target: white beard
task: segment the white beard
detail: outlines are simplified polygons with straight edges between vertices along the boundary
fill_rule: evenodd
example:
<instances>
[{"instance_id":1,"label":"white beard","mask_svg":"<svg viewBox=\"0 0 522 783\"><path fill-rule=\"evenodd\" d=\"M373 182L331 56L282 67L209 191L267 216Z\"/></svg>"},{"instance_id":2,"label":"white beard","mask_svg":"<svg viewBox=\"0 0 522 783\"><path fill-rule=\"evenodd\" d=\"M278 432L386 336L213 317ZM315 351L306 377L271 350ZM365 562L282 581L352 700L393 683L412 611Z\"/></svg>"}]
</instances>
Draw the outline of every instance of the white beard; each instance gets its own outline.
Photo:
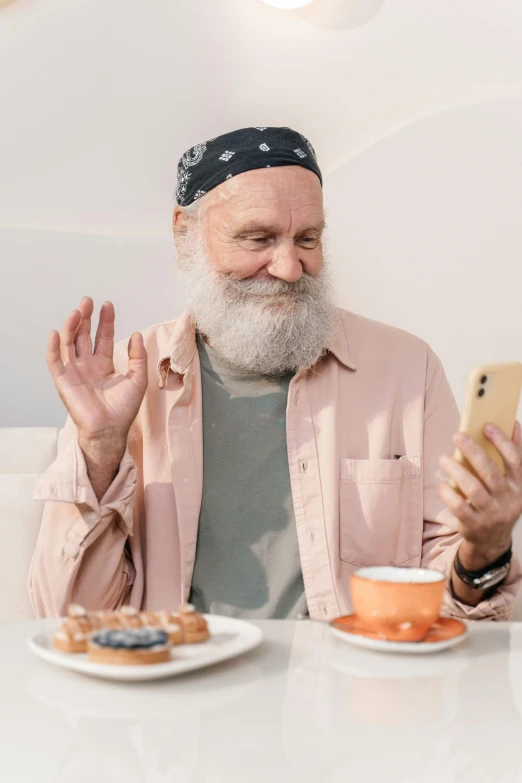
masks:
<instances>
[{"instance_id":1,"label":"white beard","mask_svg":"<svg viewBox=\"0 0 522 783\"><path fill-rule=\"evenodd\" d=\"M298 281L291 283L274 278L234 280L228 275L216 271L209 260L201 230L198 225L190 228L184 238L183 259L180 265L180 274L197 327L216 351L238 368L263 375L280 375L312 366L325 352L338 323L338 311L335 305L329 268L324 264L318 276L314 278L304 273Z\"/></svg>"}]
</instances>

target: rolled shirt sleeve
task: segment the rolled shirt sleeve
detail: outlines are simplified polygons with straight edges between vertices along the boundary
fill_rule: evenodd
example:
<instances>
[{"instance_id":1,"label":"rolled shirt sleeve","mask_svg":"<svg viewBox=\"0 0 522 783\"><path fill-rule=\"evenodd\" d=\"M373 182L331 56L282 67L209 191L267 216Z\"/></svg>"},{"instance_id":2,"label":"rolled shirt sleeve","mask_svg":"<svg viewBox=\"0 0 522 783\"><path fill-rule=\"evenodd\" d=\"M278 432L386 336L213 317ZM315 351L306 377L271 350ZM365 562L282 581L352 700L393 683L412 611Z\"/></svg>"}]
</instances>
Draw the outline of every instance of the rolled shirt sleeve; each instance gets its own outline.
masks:
<instances>
[{"instance_id":1,"label":"rolled shirt sleeve","mask_svg":"<svg viewBox=\"0 0 522 783\"><path fill-rule=\"evenodd\" d=\"M115 608L122 604L134 578L133 564L125 555L125 542L132 532L134 500L136 491L137 469L127 447L118 472L101 501L97 499L90 481L83 453L79 445L76 428L69 418L64 429L59 453L55 461L38 480L33 499L46 501L39 535L29 574L29 591L35 615L43 617L62 615L70 601L78 602L89 608Z\"/></svg>"},{"instance_id":2,"label":"rolled shirt sleeve","mask_svg":"<svg viewBox=\"0 0 522 783\"><path fill-rule=\"evenodd\" d=\"M440 360L429 349L425 405L424 438L424 519L422 565L443 572L448 580L443 605L443 612L446 616L471 620L507 620L511 615L522 580L522 572L518 558L514 556L506 579L497 589L493 596L473 607L462 603L452 596L450 580L455 554L462 539L458 531L458 521L443 503L438 494L438 484L439 458L442 453L453 454L453 438L459 427L459 415L457 406Z\"/></svg>"}]
</instances>

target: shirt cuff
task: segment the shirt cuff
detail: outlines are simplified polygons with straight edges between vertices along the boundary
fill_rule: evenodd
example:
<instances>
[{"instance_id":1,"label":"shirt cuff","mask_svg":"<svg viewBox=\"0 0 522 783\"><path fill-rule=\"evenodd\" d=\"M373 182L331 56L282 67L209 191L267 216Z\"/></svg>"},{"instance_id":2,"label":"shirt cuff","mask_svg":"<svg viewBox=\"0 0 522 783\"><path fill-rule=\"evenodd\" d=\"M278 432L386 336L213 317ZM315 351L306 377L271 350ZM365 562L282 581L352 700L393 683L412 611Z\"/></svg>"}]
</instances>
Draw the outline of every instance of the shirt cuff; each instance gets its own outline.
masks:
<instances>
[{"instance_id":1,"label":"shirt cuff","mask_svg":"<svg viewBox=\"0 0 522 783\"><path fill-rule=\"evenodd\" d=\"M118 472L101 500L96 497L89 478L84 456L76 435L60 453L52 465L38 479L33 496L33 500L63 502L86 506L86 511L82 516L90 531L100 518L112 512L116 512L122 520L124 532L128 535L132 534L133 516L133 498L137 482L137 469L127 446L121 461Z\"/></svg>"}]
</instances>

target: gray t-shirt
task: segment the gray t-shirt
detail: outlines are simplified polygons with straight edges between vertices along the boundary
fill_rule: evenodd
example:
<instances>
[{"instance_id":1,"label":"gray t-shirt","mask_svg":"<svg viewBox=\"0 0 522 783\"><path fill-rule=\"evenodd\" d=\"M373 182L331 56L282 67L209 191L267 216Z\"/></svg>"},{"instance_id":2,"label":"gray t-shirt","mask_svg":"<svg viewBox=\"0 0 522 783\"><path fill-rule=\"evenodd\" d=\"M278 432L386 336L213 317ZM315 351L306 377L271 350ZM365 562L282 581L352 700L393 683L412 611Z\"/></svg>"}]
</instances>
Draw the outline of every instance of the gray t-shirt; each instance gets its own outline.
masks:
<instances>
[{"instance_id":1,"label":"gray t-shirt","mask_svg":"<svg viewBox=\"0 0 522 783\"><path fill-rule=\"evenodd\" d=\"M291 492L286 441L286 404L292 372L282 377L262 376L237 369L204 342L198 333L197 342L201 365L203 408L203 492L195 563L190 600L199 611L249 618L290 618L307 613Z\"/></svg>"}]
</instances>

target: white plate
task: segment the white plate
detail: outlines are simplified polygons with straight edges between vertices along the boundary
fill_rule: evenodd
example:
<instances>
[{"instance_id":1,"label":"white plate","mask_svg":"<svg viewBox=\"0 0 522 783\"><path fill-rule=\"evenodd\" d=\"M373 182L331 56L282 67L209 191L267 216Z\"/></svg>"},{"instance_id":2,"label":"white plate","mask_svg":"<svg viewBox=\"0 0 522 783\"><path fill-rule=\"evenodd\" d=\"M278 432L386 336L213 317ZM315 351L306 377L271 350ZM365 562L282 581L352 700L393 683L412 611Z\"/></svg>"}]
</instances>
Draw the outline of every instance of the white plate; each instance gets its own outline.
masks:
<instances>
[{"instance_id":1,"label":"white plate","mask_svg":"<svg viewBox=\"0 0 522 783\"><path fill-rule=\"evenodd\" d=\"M460 644L468 635L468 629L458 636L445 640L437 642L400 642L369 638L364 636L350 633L331 627L332 633L339 639L351 645L375 651L385 652L415 654L427 654L442 651Z\"/></svg>"},{"instance_id":2,"label":"white plate","mask_svg":"<svg viewBox=\"0 0 522 783\"><path fill-rule=\"evenodd\" d=\"M213 615L206 615L211 637L209 641L198 644L174 646L172 660L168 663L128 666L95 663L88 661L87 654L78 654L64 653L54 647L53 638L55 632L61 624L61 620L57 619L55 624L51 624L28 640L29 648L39 657L55 665L92 676L105 679L125 681L141 681L158 679L177 675L212 665L244 653L258 646L262 639L262 632L258 627L248 622L238 619Z\"/></svg>"}]
</instances>

